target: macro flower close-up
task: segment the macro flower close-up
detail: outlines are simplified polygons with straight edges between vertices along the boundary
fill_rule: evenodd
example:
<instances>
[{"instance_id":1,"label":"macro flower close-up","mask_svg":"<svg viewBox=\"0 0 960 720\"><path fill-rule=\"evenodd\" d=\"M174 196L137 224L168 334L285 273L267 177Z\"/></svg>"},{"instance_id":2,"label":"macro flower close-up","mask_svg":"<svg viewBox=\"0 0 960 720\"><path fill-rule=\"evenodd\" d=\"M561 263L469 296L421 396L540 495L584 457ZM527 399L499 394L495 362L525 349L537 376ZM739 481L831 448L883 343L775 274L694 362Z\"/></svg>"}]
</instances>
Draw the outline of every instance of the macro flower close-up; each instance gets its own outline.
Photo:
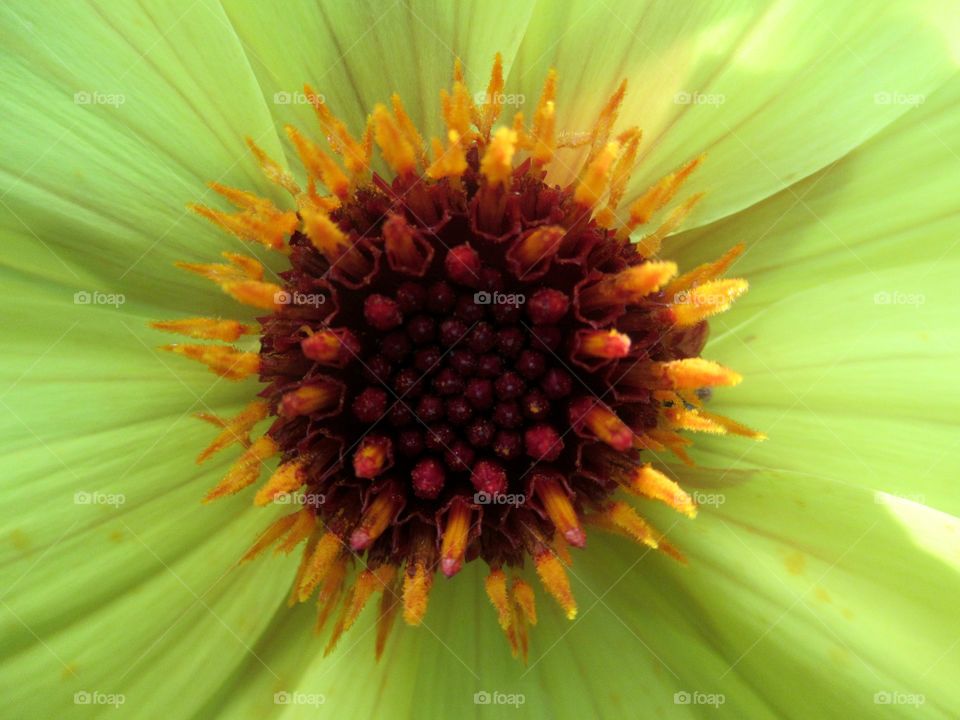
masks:
<instances>
[{"instance_id":1,"label":"macro flower close-up","mask_svg":"<svg viewBox=\"0 0 960 720\"><path fill-rule=\"evenodd\" d=\"M0 8L0 221L4 351L0 373L3 472L0 487L0 717L49 718L956 718L960 708L960 505L958 448L960 308L960 10L952 0L699 2L592 0L295 0L275 4L236 0L11 2Z\"/></svg>"}]
</instances>

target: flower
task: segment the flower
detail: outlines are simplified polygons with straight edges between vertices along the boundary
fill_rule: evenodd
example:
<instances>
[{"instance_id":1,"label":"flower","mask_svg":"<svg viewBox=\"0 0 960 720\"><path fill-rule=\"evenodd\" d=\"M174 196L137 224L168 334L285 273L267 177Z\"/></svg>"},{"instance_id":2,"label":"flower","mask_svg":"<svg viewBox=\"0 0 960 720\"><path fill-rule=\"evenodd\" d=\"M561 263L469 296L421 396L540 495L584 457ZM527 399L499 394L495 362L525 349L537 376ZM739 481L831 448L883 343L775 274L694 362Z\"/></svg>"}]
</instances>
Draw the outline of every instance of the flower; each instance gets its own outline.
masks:
<instances>
[{"instance_id":1,"label":"flower","mask_svg":"<svg viewBox=\"0 0 960 720\"><path fill-rule=\"evenodd\" d=\"M67 5L52 23L39 8L10 6L3 19L10 41L4 52L4 306L13 327L4 360L5 486L4 696L23 714L47 716L82 705L118 704L129 714L312 714L319 703L338 715L399 717L487 703L518 716L631 715L641 706L680 718L714 706L735 717L872 715L884 711L945 713L955 706L957 557L954 428L957 395L948 360L956 356L955 219L948 190L958 175L954 15L933 2L872 8L783 3L758 16L753 9L511 4L509 23L497 5L284 8L199 3L193 6L99 11ZM533 100L548 66L558 68L557 128L573 142L592 130L592 114L624 75L638 91L626 96L620 117L639 120L645 134L627 201L685 161L709 151L688 189L708 192L683 231L664 239L664 253L687 271L744 242L735 270L752 288L728 314L712 318L707 355L743 374L744 382L709 403L770 435L767 443L740 445L707 438L690 452L698 467L670 467L701 511L693 522L648 502L643 511L690 559L687 568L618 540L598 540L570 567L572 589L583 601L576 621L542 602L526 668L511 661L482 588L481 563L465 563L457 578L435 585L422 629L398 629L378 666L372 655L374 617L363 616L331 657L320 662L312 607L284 605L296 559L233 566L264 522L242 494L204 507L195 502L229 467L221 459L197 469L191 457L205 439L189 413L232 418L249 403L251 393L155 351L160 335L145 325L160 317L235 316L230 299L171 267L177 259L201 264L236 246L181 209L208 179L282 200L245 160L244 135L292 168L295 151L279 142L281 126L311 127L312 104L299 90L306 79L359 132L367 108L399 91L423 135L445 137L440 117L427 112L434 89L449 85L449 63L459 54L472 91L497 50L503 53L506 92Z\"/></svg>"}]
</instances>

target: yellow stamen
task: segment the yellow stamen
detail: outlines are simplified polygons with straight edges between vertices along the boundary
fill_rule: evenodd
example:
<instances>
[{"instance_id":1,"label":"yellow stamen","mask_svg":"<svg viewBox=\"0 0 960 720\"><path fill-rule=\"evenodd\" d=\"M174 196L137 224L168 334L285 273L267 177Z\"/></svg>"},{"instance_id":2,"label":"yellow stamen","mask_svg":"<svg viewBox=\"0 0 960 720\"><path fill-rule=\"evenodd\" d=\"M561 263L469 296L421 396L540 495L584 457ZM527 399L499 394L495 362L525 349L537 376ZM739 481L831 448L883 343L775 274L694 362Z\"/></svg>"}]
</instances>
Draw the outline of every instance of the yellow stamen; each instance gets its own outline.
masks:
<instances>
[{"instance_id":1,"label":"yellow stamen","mask_svg":"<svg viewBox=\"0 0 960 720\"><path fill-rule=\"evenodd\" d=\"M318 610L317 619L313 630L318 634L322 631L344 592L345 581L347 573L347 557L345 554L340 556L327 574L319 589L316 603Z\"/></svg>"},{"instance_id":2,"label":"yellow stamen","mask_svg":"<svg viewBox=\"0 0 960 720\"><path fill-rule=\"evenodd\" d=\"M304 385L283 395L279 408L279 414L285 417L291 417L303 415L309 415L320 410L332 408L341 397L340 389L332 383L322 381L311 385Z\"/></svg>"},{"instance_id":3,"label":"yellow stamen","mask_svg":"<svg viewBox=\"0 0 960 720\"><path fill-rule=\"evenodd\" d=\"M612 329L607 331L601 330L592 330L579 334L580 342L578 349L582 354L596 358L613 359L626 357L629 353L631 345L630 336Z\"/></svg>"},{"instance_id":4,"label":"yellow stamen","mask_svg":"<svg viewBox=\"0 0 960 720\"><path fill-rule=\"evenodd\" d=\"M222 289L237 301L248 306L274 311L282 305L283 288L273 283L248 280L233 282L226 282L222 284Z\"/></svg>"},{"instance_id":5,"label":"yellow stamen","mask_svg":"<svg viewBox=\"0 0 960 720\"><path fill-rule=\"evenodd\" d=\"M270 525L261 535L254 544L245 554L240 561L241 564L251 561L261 554L264 550L288 532L296 522L298 513L295 512L281 517Z\"/></svg>"},{"instance_id":6,"label":"yellow stamen","mask_svg":"<svg viewBox=\"0 0 960 720\"><path fill-rule=\"evenodd\" d=\"M273 439L265 435L255 441L240 457L232 466L225 477L204 498L205 503L236 493L254 483L259 476L265 461L279 452L279 447Z\"/></svg>"},{"instance_id":7,"label":"yellow stamen","mask_svg":"<svg viewBox=\"0 0 960 720\"><path fill-rule=\"evenodd\" d=\"M595 404L583 414L582 422L602 441L615 449L623 451L632 446L634 435L627 425L609 409L599 404Z\"/></svg>"},{"instance_id":8,"label":"yellow stamen","mask_svg":"<svg viewBox=\"0 0 960 720\"><path fill-rule=\"evenodd\" d=\"M519 270L525 273L542 261L556 254L566 233L566 228L560 226L553 225L540 227L527 235L508 251L508 258L516 263Z\"/></svg>"},{"instance_id":9,"label":"yellow stamen","mask_svg":"<svg viewBox=\"0 0 960 720\"><path fill-rule=\"evenodd\" d=\"M608 142L617 118L619 110L626 93L627 81L624 79L601 110L591 133L591 149L586 162L587 166L601 153Z\"/></svg>"},{"instance_id":10,"label":"yellow stamen","mask_svg":"<svg viewBox=\"0 0 960 720\"><path fill-rule=\"evenodd\" d=\"M325 577L334 565L343 549L342 540L334 533L328 530L318 541L311 555L298 585L297 594L298 600L302 602L309 598L317 586Z\"/></svg>"},{"instance_id":11,"label":"yellow stamen","mask_svg":"<svg viewBox=\"0 0 960 720\"><path fill-rule=\"evenodd\" d=\"M255 400L234 417L224 421L222 426L224 429L198 457L196 463L201 464L217 452L235 442L242 442L249 439L249 434L253 427L267 416L269 412L269 406L265 401Z\"/></svg>"},{"instance_id":12,"label":"yellow stamen","mask_svg":"<svg viewBox=\"0 0 960 720\"><path fill-rule=\"evenodd\" d=\"M637 252L644 257L651 257L659 253L663 239L675 231L703 197L705 193L699 193L692 196L671 211L663 223L652 233L639 240L636 245Z\"/></svg>"},{"instance_id":13,"label":"yellow stamen","mask_svg":"<svg viewBox=\"0 0 960 720\"><path fill-rule=\"evenodd\" d=\"M614 162L620 153L620 145L616 142L611 142L606 144L602 150L588 165L585 173L574 193L574 201L585 208L595 208L607 187Z\"/></svg>"},{"instance_id":14,"label":"yellow stamen","mask_svg":"<svg viewBox=\"0 0 960 720\"><path fill-rule=\"evenodd\" d=\"M534 560L537 573L543 585L560 605L569 620L573 620L577 613L577 605L570 588L568 577L560 560L550 550L544 550L535 555Z\"/></svg>"},{"instance_id":15,"label":"yellow stamen","mask_svg":"<svg viewBox=\"0 0 960 720\"><path fill-rule=\"evenodd\" d=\"M514 599L516 603L522 611L524 618L530 625L537 625L537 619L535 597L533 589L528 583L519 578L514 578L512 585L512 591Z\"/></svg>"},{"instance_id":16,"label":"yellow stamen","mask_svg":"<svg viewBox=\"0 0 960 720\"><path fill-rule=\"evenodd\" d=\"M461 569L465 554L472 522L472 512L469 504L461 500L455 500L451 505L447 515L442 538L440 553L441 558L440 563L441 570L446 577L451 577Z\"/></svg>"},{"instance_id":17,"label":"yellow stamen","mask_svg":"<svg viewBox=\"0 0 960 720\"><path fill-rule=\"evenodd\" d=\"M374 131L374 138L381 150L384 161L400 176L412 174L416 166L416 158L415 149L398 124L384 105L379 104L374 107L373 115Z\"/></svg>"},{"instance_id":18,"label":"yellow stamen","mask_svg":"<svg viewBox=\"0 0 960 720\"><path fill-rule=\"evenodd\" d=\"M333 158L323 151L314 143L305 137L294 127L287 125L285 130L296 148L304 166L313 177L320 179L327 188L335 195L341 199L346 199L350 193L350 180Z\"/></svg>"},{"instance_id":19,"label":"yellow stamen","mask_svg":"<svg viewBox=\"0 0 960 720\"><path fill-rule=\"evenodd\" d=\"M295 197L300 194L301 190L291 174L278 163L266 154L251 138L247 137L245 141L248 147L256 158L265 176L272 182L288 191L291 195Z\"/></svg>"},{"instance_id":20,"label":"yellow stamen","mask_svg":"<svg viewBox=\"0 0 960 720\"><path fill-rule=\"evenodd\" d=\"M278 496L292 493L301 487L306 480L305 472L307 460L304 456L281 464L271 476L265 485L259 489L254 498L254 504L258 506L264 506L274 501Z\"/></svg>"},{"instance_id":21,"label":"yellow stamen","mask_svg":"<svg viewBox=\"0 0 960 720\"><path fill-rule=\"evenodd\" d=\"M442 114L448 129L454 131L462 138L468 138L471 134L471 126L475 109L466 87L462 80L455 80L452 95L442 88L440 92Z\"/></svg>"},{"instance_id":22,"label":"yellow stamen","mask_svg":"<svg viewBox=\"0 0 960 720\"><path fill-rule=\"evenodd\" d=\"M188 208L243 240L262 244L271 249L288 253L287 239L297 227L298 221L295 213L278 210L271 201L250 193L226 186L219 183L211 183L210 187L242 210L238 213L232 214L217 210L198 204L189 204Z\"/></svg>"},{"instance_id":23,"label":"yellow stamen","mask_svg":"<svg viewBox=\"0 0 960 720\"><path fill-rule=\"evenodd\" d=\"M631 172L635 163L642 133L639 128L631 128L621 133L618 141L624 149L611 173L610 186L606 208L596 215L597 222L605 227L612 227L616 221L615 212L626 191Z\"/></svg>"},{"instance_id":24,"label":"yellow stamen","mask_svg":"<svg viewBox=\"0 0 960 720\"><path fill-rule=\"evenodd\" d=\"M398 126L405 137L413 148L416 155L417 159L421 164L426 165L426 157L423 140L419 132L407 113L400 98L399 94L395 93L391 96L391 102L395 118Z\"/></svg>"},{"instance_id":25,"label":"yellow stamen","mask_svg":"<svg viewBox=\"0 0 960 720\"><path fill-rule=\"evenodd\" d=\"M396 492L392 486L388 485L376 495L364 511L359 523L350 535L350 547L355 552L365 549L375 541L386 529L395 518L403 501L402 496Z\"/></svg>"},{"instance_id":26,"label":"yellow stamen","mask_svg":"<svg viewBox=\"0 0 960 720\"><path fill-rule=\"evenodd\" d=\"M502 127L497 129L485 151L480 166L481 171L489 185L494 186L500 185L505 186L512 175L512 160L516 150L517 134L513 129Z\"/></svg>"},{"instance_id":27,"label":"yellow stamen","mask_svg":"<svg viewBox=\"0 0 960 720\"><path fill-rule=\"evenodd\" d=\"M490 80L486 92L485 102L480 109L480 116L478 126L482 135L488 137L495 121L499 118L503 107L503 100L504 80L501 54L497 52L495 57Z\"/></svg>"},{"instance_id":28,"label":"yellow stamen","mask_svg":"<svg viewBox=\"0 0 960 720\"><path fill-rule=\"evenodd\" d=\"M260 363L259 354L252 352L242 352L233 347L210 345L175 344L162 346L159 349L175 353L203 363L213 372L227 379L237 381L259 372Z\"/></svg>"},{"instance_id":29,"label":"yellow stamen","mask_svg":"<svg viewBox=\"0 0 960 720\"><path fill-rule=\"evenodd\" d=\"M214 263L194 263L176 262L175 267L197 274L220 284L226 282L246 280L262 280L264 273L264 267L256 260L237 253L224 252L223 256L227 258L230 264Z\"/></svg>"},{"instance_id":30,"label":"yellow stamen","mask_svg":"<svg viewBox=\"0 0 960 720\"><path fill-rule=\"evenodd\" d=\"M715 362L703 358L695 357L659 363L652 363L651 372L658 377L660 386L678 389L695 389L703 387L734 386L742 382L742 376L734 371Z\"/></svg>"},{"instance_id":31,"label":"yellow stamen","mask_svg":"<svg viewBox=\"0 0 960 720\"><path fill-rule=\"evenodd\" d=\"M582 548L586 543L586 536L580 525L577 512L560 482L553 478L545 475L539 475L535 481L535 493L541 500L548 516L558 532L562 534L565 540L572 545Z\"/></svg>"},{"instance_id":32,"label":"yellow stamen","mask_svg":"<svg viewBox=\"0 0 960 720\"><path fill-rule=\"evenodd\" d=\"M440 140L434 137L432 141L432 146L434 161L426 170L427 176L433 179L440 179L446 177L460 178L467 168L466 155L459 133L454 130L448 130L448 137L449 144L447 150L444 149Z\"/></svg>"},{"instance_id":33,"label":"yellow stamen","mask_svg":"<svg viewBox=\"0 0 960 720\"><path fill-rule=\"evenodd\" d=\"M649 294L656 292L677 273L677 265L672 261L651 261L632 266L613 275L609 275L581 292L581 302L587 307L598 307L618 303L637 303Z\"/></svg>"},{"instance_id":34,"label":"yellow stamen","mask_svg":"<svg viewBox=\"0 0 960 720\"><path fill-rule=\"evenodd\" d=\"M614 501L604 512L607 518L617 527L623 530L632 538L640 543L656 549L659 543L658 533L638 515L632 507L621 501Z\"/></svg>"},{"instance_id":35,"label":"yellow stamen","mask_svg":"<svg viewBox=\"0 0 960 720\"><path fill-rule=\"evenodd\" d=\"M427 609L430 592L433 580L433 575L422 562L417 561L413 565L408 567L403 580L403 614L405 622L410 625L419 625L422 621Z\"/></svg>"},{"instance_id":36,"label":"yellow stamen","mask_svg":"<svg viewBox=\"0 0 960 720\"><path fill-rule=\"evenodd\" d=\"M678 326L683 327L694 325L711 316L727 310L738 297L747 291L748 285L747 281L742 279L723 279L705 283L690 290L674 296L674 302L671 308L673 315L674 321Z\"/></svg>"},{"instance_id":37,"label":"yellow stamen","mask_svg":"<svg viewBox=\"0 0 960 720\"><path fill-rule=\"evenodd\" d=\"M275 550L275 554L288 554L298 545L312 534L316 526L317 522L316 516L311 508L305 506L297 515L296 522L285 539Z\"/></svg>"},{"instance_id":38,"label":"yellow stamen","mask_svg":"<svg viewBox=\"0 0 960 720\"><path fill-rule=\"evenodd\" d=\"M617 236L626 237L637 227L647 223L653 215L671 201L679 189L697 167L702 163L706 156L701 155L687 163L675 172L663 178L646 191L642 196L631 205L629 212L629 219L627 224Z\"/></svg>"},{"instance_id":39,"label":"yellow stamen","mask_svg":"<svg viewBox=\"0 0 960 720\"><path fill-rule=\"evenodd\" d=\"M378 661L381 657L400 606L399 593L399 577L395 577L388 587L384 588L378 609L378 616L376 624L376 635L375 656Z\"/></svg>"},{"instance_id":40,"label":"yellow stamen","mask_svg":"<svg viewBox=\"0 0 960 720\"><path fill-rule=\"evenodd\" d=\"M313 107L319 122L334 152L340 154L346 167L356 176L364 174L369 166L370 153L369 146L354 139L343 122L333 115L320 95L316 94L309 85L305 85L304 89L306 96Z\"/></svg>"},{"instance_id":41,"label":"yellow stamen","mask_svg":"<svg viewBox=\"0 0 960 720\"><path fill-rule=\"evenodd\" d=\"M673 280L664 290L665 295L671 296L677 293L718 278L727 271L732 264L745 250L745 245L740 243L729 250L717 260L712 262L703 264Z\"/></svg>"},{"instance_id":42,"label":"yellow stamen","mask_svg":"<svg viewBox=\"0 0 960 720\"><path fill-rule=\"evenodd\" d=\"M556 148L555 125L555 103L557 75L555 70L551 69L547 75L539 101L532 120L531 139L532 143L531 156L535 166L542 167L552 159Z\"/></svg>"},{"instance_id":43,"label":"yellow stamen","mask_svg":"<svg viewBox=\"0 0 960 720\"><path fill-rule=\"evenodd\" d=\"M691 518L695 517L697 513L696 505L691 497L674 481L661 472L654 469L649 463L635 469L630 475L624 478L623 485L631 493L663 502L679 512Z\"/></svg>"},{"instance_id":44,"label":"yellow stamen","mask_svg":"<svg viewBox=\"0 0 960 720\"><path fill-rule=\"evenodd\" d=\"M330 263L336 263L340 257L349 251L351 247L351 243L345 234L329 216L325 210L310 201L302 203L300 210L303 219L304 231L314 247L323 254Z\"/></svg>"},{"instance_id":45,"label":"yellow stamen","mask_svg":"<svg viewBox=\"0 0 960 720\"><path fill-rule=\"evenodd\" d=\"M225 342L234 342L242 336L257 333L259 328L232 320L222 320L203 317L169 321L158 321L150 323L151 327L161 331L179 334L198 339L217 340Z\"/></svg>"},{"instance_id":46,"label":"yellow stamen","mask_svg":"<svg viewBox=\"0 0 960 720\"><path fill-rule=\"evenodd\" d=\"M766 434L752 429L724 416L701 410L700 415L706 419L723 427L729 433L760 441L767 439Z\"/></svg>"}]
</instances>

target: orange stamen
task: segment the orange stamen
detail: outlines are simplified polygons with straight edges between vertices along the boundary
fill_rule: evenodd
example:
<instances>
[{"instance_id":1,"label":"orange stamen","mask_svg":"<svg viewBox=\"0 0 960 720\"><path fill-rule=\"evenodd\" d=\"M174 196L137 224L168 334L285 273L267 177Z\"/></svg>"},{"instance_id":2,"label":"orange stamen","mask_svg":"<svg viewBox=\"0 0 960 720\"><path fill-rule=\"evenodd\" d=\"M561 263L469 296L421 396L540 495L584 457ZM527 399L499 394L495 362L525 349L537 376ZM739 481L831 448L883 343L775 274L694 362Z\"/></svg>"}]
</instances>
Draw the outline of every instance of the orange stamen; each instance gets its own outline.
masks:
<instances>
[{"instance_id":1,"label":"orange stamen","mask_svg":"<svg viewBox=\"0 0 960 720\"><path fill-rule=\"evenodd\" d=\"M205 503L236 493L255 482L259 476L265 461L279 452L279 447L273 439L265 435L254 442L240 457L232 466L225 477L204 498Z\"/></svg>"},{"instance_id":2,"label":"orange stamen","mask_svg":"<svg viewBox=\"0 0 960 720\"><path fill-rule=\"evenodd\" d=\"M416 166L416 156L414 147L384 105L379 104L374 107L373 115L374 131L374 138L381 150L384 161L400 176L412 174Z\"/></svg>"},{"instance_id":3,"label":"orange stamen","mask_svg":"<svg viewBox=\"0 0 960 720\"><path fill-rule=\"evenodd\" d=\"M314 143L305 137L294 127L287 125L285 131L293 143L304 166L313 177L321 180L326 187L335 195L341 199L346 199L350 193L350 180L333 158L323 151Z\"/></svg>"},{"instance_id":4,"label":"orange stamen","mask_svg":"<svg viewBox=\"0 0 960 720\"><path fill-rule=\"evenodd\" d=\"M535 482L535 493L541 500L548 516L558 531L569 544L582 549L586 543L586 536L580 525L577 513L566 491L558 480L547 475L538 475Z\"/></svg>"},{"instance_id":5,"label":"orange stamen","mask_svg":"<svg viewBox=\"0 0 960 720\"><path fill-rule=\"evenodd\" d=\"M274 501L278 496L291 493L300 488L306 480L305 471L307 463L306 458L301 457L294 460L281 464L271 476L265 485L259 489L254 498L254 504L258 506L264 506Z\"/></svg>"},{"instance_id":6,"label":"orange stamen","mask_svg":"<svg viewBox=\"0 0 960 720\"><path fill-rule=\"evenodd\" d=\"M705 283L685 292L675 295L671 306L674 322L681 327L692 326L711 316L727 310L738 297L745 293L748 288L748 281L741 279L723 279Z\"/></svg>"},{"instance_id":7,"label":"orange stamen","mask_svg":"<svg viewBox=\"0 0 960 720\"><path fill-rule=\"evenodd\" d=\"M572 593L566 571L557 556L548 550L544 549L535 555L534 560L537 573L543 585L561 606L569 620L573 620L577 613L577 605Z\"/></svg>"},{"instance_id":8,"label":"orange stamen","mask_svg":"<svg viewBox=\"0 0 960 720\"><path fill-rule=\"evenodd\" d=\"M196 462L200 464L219 451L235 442L242 442L249 439L249 434L253 427L267 416L269 412L269 407L267 403L261 400L255 400L234 417L223 421L223 429L214 440L198 457Z\"/></svg>"},{"instance_id":9,"label":"orange stamen","mask_svg":"<svg viewBox=\"0 0 960 720\"><path fill-rule=\"evenodd\" d=\"M628 335L612 329L610 330L592 330L581 332L577 336L579 340L578 352L587 356L605 359L614 359L626 357L630 353L631 341Z\"/></svg>"},{"instance_id":10,"label":"orange stamen","mask_svg":"<svg viewBox=\"0 0 960 720\"><path fill-rule=\"evenodd\" d=\"M318 411L331 408L340 400L341 394L340 390L335 384L325 381L321 381L316 383L302 386L283 395L279 408L279 414L285 417L292 417L311 414Z\"/></svg>"},{"instance_id":11,"label":"orange stamen","mask_svg":"<svg viewBox=\"0 0 960 720\"><path fill-rule=\"evenodd\" d=\"M654 469L649 463L635 469L631 474L623 479L623 485L631 493L663 502L675 510L693 519L697 513L696 505L691 497L674 481L661 472Z\"/></svg>"},{"instance_id":12,"label":"orange stamen","mask_svg":"<svg viewBox=\"0 0 960 720\"><path fill-rule=\"evenodd\" d=\"M198 339L217 340L225 342L234 342L242 336L257 333L258 329L254 326L245 324L232 320L221 320L203 317L169 321L158 321L150 323L151 327L161 331L179 334Z\"/></svg>"},{"instance_id":13,"label":"orange stamen","mask_svg":"<svg viewBox=\"0 0 960 720\"><path fill-rule=\"evenodd\" d=\"M673 209L661 225L652 233L639 240L636 245L637 252L644 257L651 257L659 253L663 239L675 231L691 212L703 197L705 193L699 193L692 196Z\"/></svg>"},{"instance_id":14,"label":"orange stamen","mask_svg":"<svg viewBox=\"0 0 960 720\"><path fill-rule=\"evenodd\" d=\"M447 514L440 550L440 569L448 579L461 570L465 554L472 522L472 512L469 504L461 499L456 499L452 503Z\"/></svg>"},{"instance_id":15,"label":"orange stamen","mask_svg":"<svg viewBox=\"0 0 960 720\"><path fill-rule=\"evenodd\" d=\"M481 160L480 169L488 184L492 186L505 186L512 173L512 160L516 150L517 134L514 130L502 126L494 134Z\"/></svg>"},{"instance_id":16,"label":"orange stamen","mask_svg":"<svg viewBox=\"0 0 960 720\"><path fill-rule=\"evenodd\" d=\"M202 345L176 344L163 346L158 349L175 353L203 363L213 372L227 379L237 381L259 372L260 363L259 354L252 352L243 352L232 347L213 345Z\"/></svg>"},{"instance_id":17,"label":"orange stamen","mask_svg":"<svg viewBox=\"0 0 960 720\"><path fill-rule=\"evenodd\" d=\"M592 209L598 204L609 182L613 165L620 152L620 145L616 142L611 142L606 144L599 154L587 165L587 169L575 191L574 196L575 202L585 208Z\"/></svg>"},{"instance_id":18,"label":"orange stamen","mask_svg":"<svg viewBox=\"0 0 960 720\"><path fill-rule=\"evenodd\" d=\"M305 570L297 588L297 599L302 602L309 598L317 586L324 578L334 565L343 549L343 542L335 533L328 531L318 541L306 565Z\"/></svg>"}]
</instances>

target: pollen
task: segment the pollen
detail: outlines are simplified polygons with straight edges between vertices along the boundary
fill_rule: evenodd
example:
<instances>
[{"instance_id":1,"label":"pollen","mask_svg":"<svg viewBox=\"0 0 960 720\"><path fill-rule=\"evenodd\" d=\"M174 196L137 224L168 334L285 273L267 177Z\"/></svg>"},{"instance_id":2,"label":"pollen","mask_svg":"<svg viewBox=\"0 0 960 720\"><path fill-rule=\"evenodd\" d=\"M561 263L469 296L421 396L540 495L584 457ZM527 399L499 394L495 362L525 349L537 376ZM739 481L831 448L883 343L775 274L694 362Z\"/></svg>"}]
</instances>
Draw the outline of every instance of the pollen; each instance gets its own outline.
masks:
<instances>
[{"instance_id":1,"label":"pollen","mask_svg":"<svg viewBox=\"0 0 960 720\"><path fill-rule=\"evenodd\" d=\"M303 169L290 169L248 140L255 164L289 198L284 208L245 190L211 183L216 200L190 208L247 245L224 253L219 261L177 263L180 268L212 282L247 311L236 319L205 315L153 322L153 329L189 339L162 347L250 390L250 403L231 417L200 413L216 434L196 460L202 464L218 453L236 453L226 475L202 500L247 497L256 507L297 505L268 524L239 561L244 564L267 555L300 553L288 603L316 602L316 632L328 633L323 653L332 653L365 611L375 614L374 652L382 656L399 617L408 625L429 625L430 596L452 582L470 582L469 563L485 565L484 592L514 656L525 662L536 642L529 632L543 613L578 614L571 567L599 552L587 537L610 532L684 564L682 552L642 516L644 508L659 503L690 519L697 515L696 495L683 488L695 433L763 440L764 434L713 411L710 389L734 387L744 379L736 371L701 357L711 321L747 290L746 280L727 277L744 246L689 270L670 257L671 238L696 212L703 194L683 190L705 157L699 154L631 198L643 137L639 126L618 127L626 82L599 108L591 129L570 134L557 103L558 75L550 70L534 106L504 118L504 60L497 54L484 93L470 92L460 62L439 94L439 136L424 135L397 94L372 109L365 127L349 128L308 84L304 86L319 128L284 128ZM556 165L569 166L582 157L568 186L550 180ZM278 257L257 260L264 247ZM553 599L537 609L536 594Z\"/></svg>"}]
</instances>

